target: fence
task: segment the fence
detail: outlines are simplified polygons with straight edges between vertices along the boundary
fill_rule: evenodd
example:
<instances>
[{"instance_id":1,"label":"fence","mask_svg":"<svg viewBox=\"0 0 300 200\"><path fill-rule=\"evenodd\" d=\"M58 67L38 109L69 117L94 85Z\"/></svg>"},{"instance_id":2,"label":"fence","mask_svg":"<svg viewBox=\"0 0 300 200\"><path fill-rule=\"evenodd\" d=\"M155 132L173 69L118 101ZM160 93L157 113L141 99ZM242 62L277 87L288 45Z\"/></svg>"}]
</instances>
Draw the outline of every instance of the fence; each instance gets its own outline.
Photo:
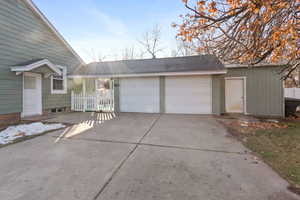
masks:
<instances>
[{"instance_id":1,"label":"fence","mask_svg":"<svg viewBox=\"0 0 300 200\"><path fill-rule=\"evenodd\" d=\"M294 98L300 99L300 88L285 88L285 97Z\"/></svg>"},{"instance_id":2,"label":"fence","mask_svg":"<svg viewBox=\"0 0 300 200\"><path fill-rule=\"evenodd\" d=\"M75 93L72 90L71 99L71 110L74 111L79 111L83 112L90 111L94 111L113 112L114 110L114 102L113 95L109 96L110 97L105 96L105 97L95 93L96 94L91 94Z\"/></svg>"}]
</instances>

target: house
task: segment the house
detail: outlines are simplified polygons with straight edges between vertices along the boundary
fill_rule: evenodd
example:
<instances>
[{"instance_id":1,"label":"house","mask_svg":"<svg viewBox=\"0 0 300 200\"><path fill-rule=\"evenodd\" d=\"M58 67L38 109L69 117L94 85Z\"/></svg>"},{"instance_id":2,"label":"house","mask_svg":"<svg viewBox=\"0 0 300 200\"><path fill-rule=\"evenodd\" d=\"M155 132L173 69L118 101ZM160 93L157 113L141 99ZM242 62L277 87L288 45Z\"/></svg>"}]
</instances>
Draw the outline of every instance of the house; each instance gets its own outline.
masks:
<instances>
[{"instance_id":1,"label":"house","mask_svg":"<svg viewBox=\"0 0 300 200\"><path fill-rule=\"evenodd\" d=\"M67 73L78 67L84 63L72 48L63 38L34 4L29 0L2 0L0 3L0 95L0 123L13 122L17 121L22 117L33 115L38 115L56 110L63 110L70 107L70 94L67 90Z\"/></svg>"},{"instance_id":2,"label":"house","mask_svg":"<svg viewBox=\"0 0 300 200\"><path fill-rule=\"evenodd\" d=\"M284 117L284 99L283 84L278 73L280 66L263 65L258 67L236 66L224 66L216 57L209 55L172 58L134 60L93 63L86 65L82 60L35 5L29 0L1 0L0 6L0 123L15 122L23 117L46 114L52 112L69 110L74 105L72 92L81 94L81 100L84 95L89 94L89 100L80 101L85 106L95 107L94 97L101 91L101 95L105 95L114 111L121 112L170 113L197 114L207 114L240 113L263 116ZM107 89L114 93L106 93Z\"/></svg>"},{"instance_id":3,"label":"house","mask_svg":"<svg viewBox=\"0 0 300 200\"><path fill-rule=\"evenodd\" d=\"M115 107L115 111L120 112L166 113L197 114L214 114L219 115L225 113L241 113L249 115L276 117L284 117L284 97L283 84L279 72L282 67L274 65L264 65L251 67L239 65L228 65L224 66L215 56L209 55L196 56L169 58L119 61L91 63L72 72L68 77L73 79L73 82L82 86L77 88L82 88L90 94L96 91L96 81L103 79L109 79L114 80L115 84L114 93Z\"/></svg>"}]
</instances>

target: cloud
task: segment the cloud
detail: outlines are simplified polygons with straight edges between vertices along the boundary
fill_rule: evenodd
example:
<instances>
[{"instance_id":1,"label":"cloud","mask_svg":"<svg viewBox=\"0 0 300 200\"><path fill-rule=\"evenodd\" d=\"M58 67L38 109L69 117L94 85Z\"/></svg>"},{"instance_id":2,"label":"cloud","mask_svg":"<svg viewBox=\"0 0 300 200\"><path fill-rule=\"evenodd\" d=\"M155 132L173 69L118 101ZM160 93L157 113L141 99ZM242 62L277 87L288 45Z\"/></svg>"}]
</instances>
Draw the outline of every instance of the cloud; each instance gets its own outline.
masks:
<instances>
[{"instance_id":1,"label":"cloud","mask_svg":"<svg viewBox=\"0 0 300 200\"><path fill-rule=\"evenodd\" d=\"M112 60L116 59L116 54L121 55L121 52L125 47L129 47L133 45L135 41L132 37L126 24L120 19L116 17L110 15L100 10L91 2L89 2L81 8L82 13L81 13L84 18L88 19L80 31L80 36L78 35L70 40L73 47L80 56L88 63L96 60L101 55L101 57L105 56L107 59Z\"/></svg>"},{"instance_id":2,"label":"cloud","mask_svg":"<svg viewBox=\"0 0 300 200\"><path fill-rule=\"evenodd\" d=\"M85 24L83 30L82 28L80 37L77 36L70 40L72 45L76 51L87 63L92 62L97 60L97 57L105 57L105 60L112 60L121 59L123 51L126 48L134 47L137 54L140 52L140 45L137 41L141 36L144 31L151 30L154 24L159 24L162 25L162 47L166 49L157 57L162 57L169 56L171 50L176 45L175 40L175 31L171 26L171 19L166 16L162 18L158 18L158 23L153 22L157 20L152 21L147 24L136 24L136 26L129 28L123 20L118 18L119 17L112 16L98 9L91 4L87 4L82 9L82 15L85 15L85 18L90 19Z\"/></svg>"},{"instance_id":3,"label":"cloud","mask_svg":"<svg viewBox=\"0 0 300 200\"><path fill-rule=\"evenodd\" d=\"M72 45L74 48L85 61L85 62L89 63L90 62L97 61L98 57L105 57L105 60L114 60L121 59L122 54L122 50L127 47L137 46L136 41L133 39L125 37L118 37L103 35L94 36L96 35L93 36L85 37L79 40L74 41L73 40Z\"/></svg>"},{"instance_id":4,"label":"cloud","mask_svg":"<svg viewBox=\"0 0 300 200\"><path fill-rule=\"evenodd\" d=\"M94 8L91 8L86 11L90 16L91 18L91 20L93 20L95 24L99 24L98 28L102 30L104 32L108 32L116 36L121 36L125 34L128 34L128 29L124 22L121 20L117 18L115 18L101 11Z\"/></svg>"}]
</instances>

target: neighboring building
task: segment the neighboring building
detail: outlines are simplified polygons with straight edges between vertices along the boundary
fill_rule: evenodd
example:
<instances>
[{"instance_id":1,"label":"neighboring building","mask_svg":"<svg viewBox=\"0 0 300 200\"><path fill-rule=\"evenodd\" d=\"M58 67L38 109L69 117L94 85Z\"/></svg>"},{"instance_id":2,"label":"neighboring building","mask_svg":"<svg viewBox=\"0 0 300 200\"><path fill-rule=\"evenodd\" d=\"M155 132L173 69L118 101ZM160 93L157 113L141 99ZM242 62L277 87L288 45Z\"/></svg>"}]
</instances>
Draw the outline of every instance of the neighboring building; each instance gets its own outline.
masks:
<instances>
[{"instance_id":1,"label":"neighboring building","mask_svg":"<svg viewBox=\"0 0 300 200\"><path fill-rule=\"evenodd\" d=\"M106 98L114 98L114 110L118 112L171 113L196 114L208 114L241 113L261 116L284 117L284 100L283 83L278 72L281 68L277 66L262 66L258 67L232 66L225 67L215 56L209 55L170 58L91 63L87 66L32 2L31 0L1 0L0 6L0 123L19 121L21 117L46 114L50 112L69 110L71 106L71 90L78 93L89 94L89 102L79 101L91 107L95 104L93 96L99 93ZM107 90L114 91L114 95Z\"/></svg>"},{"instance_id":2,"label":"neighboring building","mask_svg":"<svg viewBox=\"0 0 300 200\"><path fill-rule=\"evenodd\" d=\"M22 116L37 115L42 113L70 107L70 96L67 90L67 83L66 74L84 63L74 51L38 9L30 0L1 0L0 3L0 98L0 124L7 121L12 122L18 120Z\"/></svg>"},{"instance_id":3,"label":"neighboring building","mask_svg":"<svg viewBox=\"0 0 300 200\"><path fill-rule=\"evenodd\" d=\"M284 98L283 83L280 73L281 66L270 66L266 65L257 67L237 66L229 65L225 67L216 57L209 55L203 55L201 56L196 56L169 58L119 61L92 63L73 72L70 76L77 83L85 82L85 90L92 94L95 90L95 80L103 78L110 78L115 80L115 110L121 112L171 113L196 114L207 114L240 113L259 116L284 117Z\"/></svg>"}]
</instances>

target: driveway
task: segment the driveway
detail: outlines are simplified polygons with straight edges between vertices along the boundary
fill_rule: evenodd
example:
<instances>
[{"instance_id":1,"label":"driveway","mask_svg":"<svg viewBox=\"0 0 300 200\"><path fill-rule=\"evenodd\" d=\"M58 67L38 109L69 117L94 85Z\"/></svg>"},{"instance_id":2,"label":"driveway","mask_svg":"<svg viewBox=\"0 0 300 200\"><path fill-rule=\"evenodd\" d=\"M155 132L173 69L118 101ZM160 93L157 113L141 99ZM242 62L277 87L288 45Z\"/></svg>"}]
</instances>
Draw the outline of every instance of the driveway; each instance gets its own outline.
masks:
<instances>
[{"instance_id":1,"label":"driveway","mask_svg":"<svg viewBox=\"0 0 300 200\"><path fill-rule=\"evenodd\" d=\"M224 128L212 116L182 115L134 114L124 113L117 116L111 114L81 113L72 113L59 116L48 121L73 123L74 125L64 130L58 131L30 140L0 149L0 178L0 198L7 200L27 199L34 200L48 199L55 200L92 199L103 200L196 200L202 199L211 200L230 200L234 199L245 200L274 200L295 200L300 199L287 190L288 183L282 179L266 165L260 161L257 163L253 156L237 141L229 136Z\"/></svg>"}]
</instances>

